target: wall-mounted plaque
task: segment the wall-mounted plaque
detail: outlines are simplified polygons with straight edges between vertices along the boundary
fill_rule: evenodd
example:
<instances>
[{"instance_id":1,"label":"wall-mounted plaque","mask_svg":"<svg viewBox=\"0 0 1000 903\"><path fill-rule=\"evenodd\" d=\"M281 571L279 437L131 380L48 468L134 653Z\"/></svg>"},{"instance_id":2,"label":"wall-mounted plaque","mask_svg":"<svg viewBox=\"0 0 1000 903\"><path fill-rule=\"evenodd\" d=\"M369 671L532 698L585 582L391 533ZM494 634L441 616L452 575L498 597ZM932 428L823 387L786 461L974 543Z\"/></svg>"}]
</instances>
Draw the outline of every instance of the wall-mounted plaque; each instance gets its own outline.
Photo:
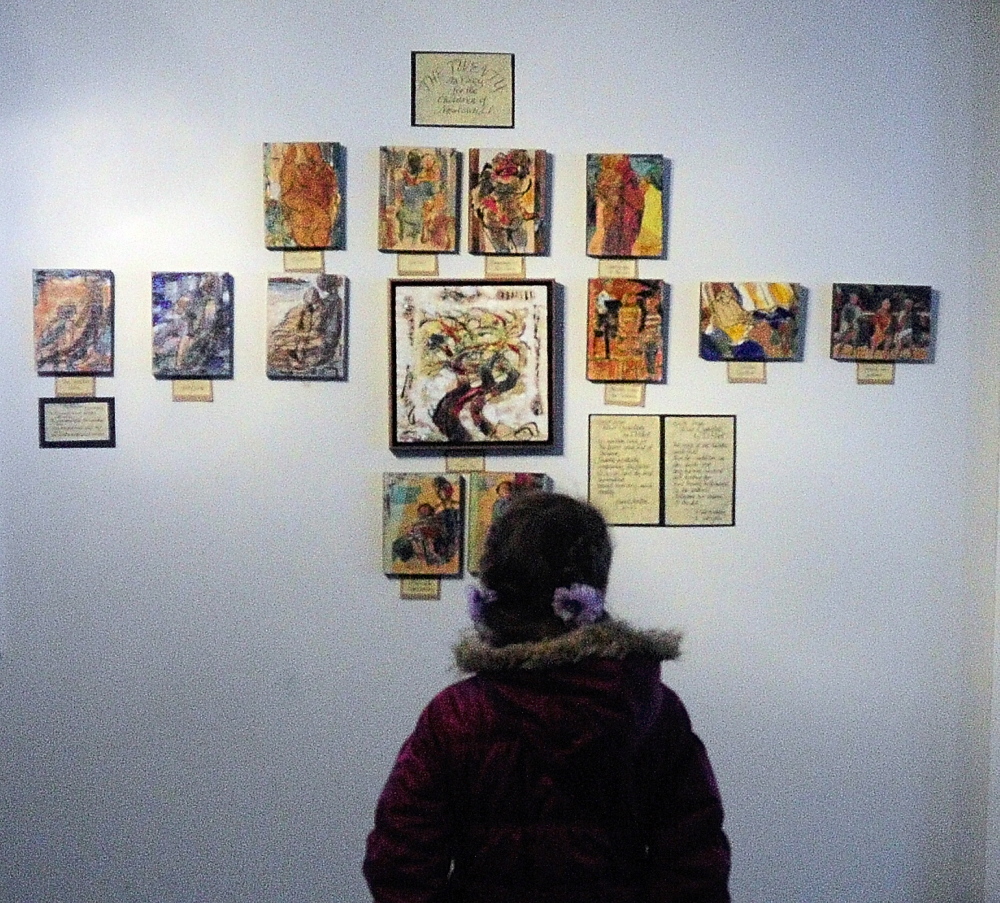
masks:
<instances>
[{"instance_id":1,"label":"wall-mounted plaque","mask_svg":"<svg viewBox=\"0 0 1000 903\"><path fill-rule=\"evenodd\" d=\"M438 126L514 128L514 55L503 53L459 53L414 51L411 60L412 81L411 88L411 126Z\"/></svg>"},{"instance_id":2,"label":"wall-mounted plaque","mask_svg":"<svg viewBox=\"0 0 1000 903\"><path fill-rule=\"evenodd\" d=\"M39 447L44 448L91 448L98 447L115 448L115 419L114 398L39 398Z\"/></svg>"}]
</instances>

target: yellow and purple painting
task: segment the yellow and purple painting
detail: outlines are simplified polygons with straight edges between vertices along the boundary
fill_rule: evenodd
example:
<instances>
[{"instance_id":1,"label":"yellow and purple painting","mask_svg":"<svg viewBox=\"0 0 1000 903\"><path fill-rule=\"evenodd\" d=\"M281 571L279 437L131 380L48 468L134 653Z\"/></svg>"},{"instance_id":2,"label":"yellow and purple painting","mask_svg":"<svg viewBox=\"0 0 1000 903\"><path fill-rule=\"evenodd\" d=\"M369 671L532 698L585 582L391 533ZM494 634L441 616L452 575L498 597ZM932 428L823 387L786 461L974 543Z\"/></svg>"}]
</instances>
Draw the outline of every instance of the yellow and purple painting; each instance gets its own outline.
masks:
<instances>
[{"instance_id":1,"label":"yellow and purple painting","mask_svg":"<svg viewBox=\"0 0 1000 903\"><path fill-rule=\"evenodd\" d=\"M628 258L656 258L664 256L664 156L649 154L588 154L586 176L587 198L586 228L587 255L597 257Z\"/></svg>"},{"instance_id":2,"label":"yellow and purple painting","mask_svg":"<svg viewBox=\"0 0 1000 903\"><path fill-rule=\"evenodd\" d=\"M467 569L470 574L478 574L486 535L492 523L506 511L517 496L526 492L551 491L553 487L553 480L543 473L513 472L473 472L468 475L468 539L466 549Z\"/></svg>"},{"instance_id":3,"label":"yellow and purple painting","mask_svg":"<svg viewBox=\"0 0 1000 903\"><path fill-rule=\"evenodd\" d=\"M796 360L799 356L800 285L793 283L739 282L702 282L700 290L700 356L707 361L765 361Z\"/></svg>"},{"instance_id":4,"label":"yellow and purple painting","mask_svg":"<svg viewBox=\"0 0 1000 903\"><path fill-rule=\"evenodd\" d=\"M265 245L270 250L343 250L345 246L345 221L343 197L344 175L344 154L341 144L329 142L305 142L283 143L276 142L263 144L264 181Z\"/></svg>"},{"instance_id":5,"label":"yellow and purple painting","mask_svg":"<svg viewBox=\"0 0 1000 903\"><path fill-rule=\"evenodd\" d=\"M457 252L457 206L459 155L455 148L381 147L380 153L379 230L378 250L389 252L445 253Z\"/></svg>"},{"instance_id":6,"label":"yellow and purple painting","mask_svg":"<svg viewBox=\"0 0 1000 903\"><path fill-rule=\"evenodd\" d=\"M833 292L831 332L831 356L834 360L884 362L929 362L932 356L933 334L932 289L928 285L834 284Z\"/></svg>"},{"instance_id":7,"label":"yellow and purple painting","mask_svg":"<svg viewBox=\"0 0 1000 903\"><path fill-rule=\"evenodd\" d=\"M463 477L454 474L412 473L385 473L383 477L383 567L386 574L392 576L458 576L461 572L461 549L463 530Z\"/></svg>"},{"instance_id":8,"label":"yellow and purple painting","mask_svg":"<svg viewBox=\"0 0 1000 903\"><path fill-rule=\"evenodd\" d=\"M233 377L233 312L234 282L229 273L191 273L153 272L152 277L152 344L153 376L162 379L224 379Z\"/></svg>"},{"instance_id":9,"label":"yellow and purple painting","mask_svg":"<svg viewBox=\"0 0 1000 903\"><path fill-rule=\"evenodd\" d=\"M284 274L269 277L267 293L267 376L272 379L341 380L346 378L347 279L343 276L324 274Z\"/></svg>"},{"instance_id":10,"label":"yellow and purple painting","mask_svg":"<svg viewBox=\"0 0 1000 903\"><path fill-rule=\"evenodd\" d=\"M588 324L587 379L598 382L662 382L664 377L664 283L660 280L600 278L588 280Z\"/></svg>"},{"instance_id":11,"label":"yellow and purple painting","mask_svg":"<svg viewBox=\"0 0 1000 903\"><path fill-rule=\"evenodd\" d=\"M547 189L547 154L542 150L472 148L469 152L469 251L474 254L519 255L538 255L546 252L548 226L544 206Z\"/></svg>"},{"instance_id":12,"label":"yellow and purple painting","mask_svg":"<svg viewBox=\"0 0 1000 903\"><path fill-rule=\"evenodd\" d=\"M112 375L113 369L114 278L110 270L43 269L33 271L33 297L34 341L36 370L39 376L86 375Z\"/></svg>"}]
</instances>

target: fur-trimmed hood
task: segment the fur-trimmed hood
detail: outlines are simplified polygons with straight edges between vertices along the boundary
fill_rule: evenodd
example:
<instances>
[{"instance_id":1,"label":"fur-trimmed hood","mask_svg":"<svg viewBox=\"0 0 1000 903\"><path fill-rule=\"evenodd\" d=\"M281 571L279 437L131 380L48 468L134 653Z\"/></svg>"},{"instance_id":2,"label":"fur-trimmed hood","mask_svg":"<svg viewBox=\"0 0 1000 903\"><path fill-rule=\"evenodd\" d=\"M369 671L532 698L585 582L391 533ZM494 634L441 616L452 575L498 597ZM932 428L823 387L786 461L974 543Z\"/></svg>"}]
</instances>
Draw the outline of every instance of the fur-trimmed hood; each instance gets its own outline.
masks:
<instances>
[{"instance_id":1,"label":"fur-trimmed hood","mask_svg":"<svg viewBox=\"0 0 1000 903\"><path fill-rule=\"evenodd\" d=\"M490 645L474 632L464 634L454 648L456 665L461 672L471 673L545 669L577 663L588 658L623 659L634 656L658 662L676 659L680 654L681 633L673 631L636 628L619 619L609 618L598 623L582 627L554 638L533 642L516 643L500 647Z\"/></svg>"}]
</instances>

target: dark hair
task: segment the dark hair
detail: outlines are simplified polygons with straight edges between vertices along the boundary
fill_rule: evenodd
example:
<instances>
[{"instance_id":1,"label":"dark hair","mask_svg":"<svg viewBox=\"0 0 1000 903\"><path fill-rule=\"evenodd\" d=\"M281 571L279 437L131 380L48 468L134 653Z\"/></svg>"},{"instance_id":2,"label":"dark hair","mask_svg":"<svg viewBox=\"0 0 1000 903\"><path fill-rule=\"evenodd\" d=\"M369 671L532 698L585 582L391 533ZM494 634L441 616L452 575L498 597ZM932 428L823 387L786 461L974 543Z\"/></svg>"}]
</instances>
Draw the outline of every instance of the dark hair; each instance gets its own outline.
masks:
<instances>
[{"instance_id":1,"label":"dark hair","mask_svg":"<svg viewBox=\"0 0 1000 903\"><path fill-rule=\"evenodd\" d=\"M558 635L570 629L555 613L552 607L554 589L575 584L587 584L601 591L606 590L612 555L612 547L606 523L599 511L590 504L559 493L525 492L515 496L510 506L491 526L486 537L481 563L480 582L498 595L496 601L486 607L483 618L495 645L536 640Z\"/></svg>"}]
</instances>

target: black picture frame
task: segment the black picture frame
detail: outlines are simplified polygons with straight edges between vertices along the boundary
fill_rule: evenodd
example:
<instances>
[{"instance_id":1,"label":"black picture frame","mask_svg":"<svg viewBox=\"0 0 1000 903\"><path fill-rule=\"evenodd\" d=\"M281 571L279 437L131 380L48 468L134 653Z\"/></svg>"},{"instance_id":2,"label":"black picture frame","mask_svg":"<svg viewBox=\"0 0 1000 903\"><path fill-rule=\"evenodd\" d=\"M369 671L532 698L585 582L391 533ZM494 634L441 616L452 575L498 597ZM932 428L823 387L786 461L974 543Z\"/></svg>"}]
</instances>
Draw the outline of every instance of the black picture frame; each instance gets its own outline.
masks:
<instances>
[{"instance_id":1,"label":"black picture frame","mask_svg":"<svg viewBox=\"0 0 1000 903\"><path fill-rule=\"evenodd\" d=\"M38 399L39 448L116 448L115 401L114 397L55 397Z\"/></svg>"}]
</instances>

